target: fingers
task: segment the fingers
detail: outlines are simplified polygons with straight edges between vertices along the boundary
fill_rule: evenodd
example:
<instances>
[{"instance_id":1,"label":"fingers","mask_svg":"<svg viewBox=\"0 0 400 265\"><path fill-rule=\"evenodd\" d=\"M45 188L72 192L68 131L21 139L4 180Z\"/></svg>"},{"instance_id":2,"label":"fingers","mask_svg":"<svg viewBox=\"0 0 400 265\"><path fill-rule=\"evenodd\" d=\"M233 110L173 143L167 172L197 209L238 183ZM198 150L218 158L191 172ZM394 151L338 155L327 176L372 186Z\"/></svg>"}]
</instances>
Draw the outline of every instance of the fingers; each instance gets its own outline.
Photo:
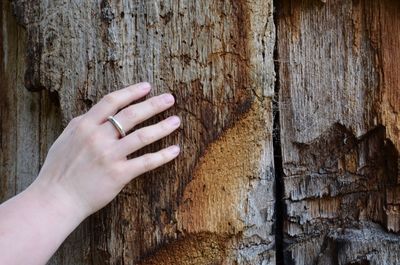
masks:
<instances>
[{"instance_id":1,"label":"fingers","mask_svg":"<svg viewBox=\"0 0 400 265\"><path fill-rule=\"evenodd\" d=\"M134 152L145 146L158 140L170 134L178 128L180 124L180 118L177 116L172 116L156 124L146 127L140 129L130 134L118 141L116 148L118 153L120 157L125 157Z\"/></svg>"},{"instance_id":2,"label":"fingers","mask_svg":"<svg viewBox=\"0 0 400 265\"><path fill-rule=\"evenodd\" d=\"M137 104L135 104L124 109L123 109L113 117L121 124L126 133L128 131L138 124L151 117L171 107L174 103L174 98L171 94L167 93L157 96L153 97ZM104 130L106 130L106 134L112 136L119 137L119 133L113 125L109 122L104 122Z\"/></svg>"},{"instance_id":3,"label":"fingers","mask_svg":"<svg viewBox=\"0 0 400 265\"><path fill-rule=\"evenodd\" d=\"M137 100L147 95L151 88L150 83L145 82L132 85L120 90L115 91L106 95L95 105L86 113L87 117L97 123L102 123L106 120L108 116L113 115L120 109L121 109L129 104L133 101Z\"/></svg>"},{"instance_id":4,"label":"fingers","mask_svg":"<svg viewBox=\"0 0 400 265\"><path fill-rule=\"evenodd\" d=\"M139 157L126 161L127 165L127 171L132 173L124 183L128 183L132 179L146 172L154 169L162 165L167 163L177 157L180 152L179 146L174 145L154 153L149 153Z\"/></svg>"}]
</instances>

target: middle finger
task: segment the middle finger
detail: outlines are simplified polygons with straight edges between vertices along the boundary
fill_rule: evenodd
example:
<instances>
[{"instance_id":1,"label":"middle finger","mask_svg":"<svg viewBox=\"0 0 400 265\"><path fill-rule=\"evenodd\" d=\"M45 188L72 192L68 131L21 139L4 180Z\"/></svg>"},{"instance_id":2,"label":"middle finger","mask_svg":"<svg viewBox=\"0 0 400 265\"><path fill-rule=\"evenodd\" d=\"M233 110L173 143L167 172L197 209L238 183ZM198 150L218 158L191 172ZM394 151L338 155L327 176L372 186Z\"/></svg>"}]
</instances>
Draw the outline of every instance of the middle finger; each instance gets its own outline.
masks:
<instances>
[{"instance_id":1,"label":"middle finger","mask_svg":"<svg viewBox=\"0 0 400 265\"><path fill-rule=\"evenodd\" d=\"M171 107L174 103L174 98L171 94L167 93L157 96L153 97L144 101L127 107L118 112L114 117L121 125L125 132L127 132L137 125L155 115ZM106 133L114 136L115 137L119 138L120 134L116 129L110 122L106 121L103 125L104 129L107 131Z\"/></svg>"},{"instance_id":2,"label":"middle finger","mask_svg":"<svg viewBox=\"0 0 400 265\"><path fill-rule=\"evenodd\" d=\"M180 124L180 118L177 116L171 116L164 120L152 125L145 127L139 129L128 135L119 141L116 146L116 149L121 156L125 157L149 144L150 144L163 138L170 134L178 128Z\"/></svg>"}]
</instances>

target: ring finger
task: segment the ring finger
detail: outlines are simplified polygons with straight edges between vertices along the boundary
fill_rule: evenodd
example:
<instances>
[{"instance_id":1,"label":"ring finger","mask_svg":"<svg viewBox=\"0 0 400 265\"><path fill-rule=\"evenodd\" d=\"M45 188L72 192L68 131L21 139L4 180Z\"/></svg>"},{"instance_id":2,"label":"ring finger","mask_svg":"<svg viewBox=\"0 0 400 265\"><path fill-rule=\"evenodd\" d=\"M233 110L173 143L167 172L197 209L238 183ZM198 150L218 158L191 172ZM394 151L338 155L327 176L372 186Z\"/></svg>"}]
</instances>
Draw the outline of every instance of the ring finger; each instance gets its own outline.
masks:
<instances>
[{"instance_id":1,"label":"ring finger","mask_svg":"<svg viewBox=\"0 0 400 265\"><path fill-rule=\"evenodd\" d=\"M151 117L171 107L174 103L174 98L171 94L167 93L157 96L153 97L144 101L127 107L118 112L114 117L120 124L125 132L127 132L137 125ZM108 134L113 135L119 138L120 134L111 122L106 121L103 125Z\"/></svg>"}]
</instances>

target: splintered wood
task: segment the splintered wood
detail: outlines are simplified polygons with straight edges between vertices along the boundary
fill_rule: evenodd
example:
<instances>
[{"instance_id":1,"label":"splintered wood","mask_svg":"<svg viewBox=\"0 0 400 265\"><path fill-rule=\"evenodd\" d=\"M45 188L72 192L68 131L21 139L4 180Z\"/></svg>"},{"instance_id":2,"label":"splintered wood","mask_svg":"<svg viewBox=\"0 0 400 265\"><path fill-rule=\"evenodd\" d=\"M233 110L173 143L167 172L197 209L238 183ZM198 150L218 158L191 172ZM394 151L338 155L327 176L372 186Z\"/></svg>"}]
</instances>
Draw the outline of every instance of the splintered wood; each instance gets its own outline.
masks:
<instances>
[{"instance_id":1,"label":"splintered wood","mask_svg":"<svg viewBox=\"0 0 400 265\"><path fill-rule=\"evenodd\" d=\"M400 30L400 2L387 0L381 1L304 1L286 0L280 4L277 21L277 37L280 101L280 112L284 178L284 197L286 209L284 232L284 255L286 264L400 264L399 246L400 237L389 232L400 232L399 175L400 126L399 119L399 62Z\"/></svg>"},{"instance_id":2,"label":"splintered wood","mask_svg":"<svg viewBox=\"0 0 400 265\"><path fill-rule=\"evenodd\" d=\"M176 98L176 107L146 122L143 126L156 122L169 115L176 114L182 118L182 125L178 132L134 155L154 151L171 144L180 144L183 151L177 160L130 183L110 205L90 218L69 238L50 263L59 265L106 264L133 264L143 259L160 264L214 264L219 262L256 263L267 261L272 264L275 257L273 228L274 208L273 184L272 114L271 110L274 80L273 52L275 36L272 1L257 0L247 1L163 1L119 1L115 0L79 1L13 0L13 11L18 21L25 29L26 47L17 51L26 59L25 86L31 91L49 91L58 96L62 121L64 125L73 117L86 111L105 94L129 84L146 80L153 84L152 95L170 91ZM187 247L186 251L176 251L174 263L161 254L163 249L176 250ZM198 256L202 247L209 250L204 258L187 258ZM23 177L12 174L8 178L21 182ZM32 179L35 175L37 168L29 174ZM5 89L13 91L11 85Z\"/></svg>"},{"instance_id":3,"label":"splintered wood","mask_svg":"<svg viewBox=\"0 0 400 265\"><path fill-rule=\"evenodd\" d=\"M2 28L0 32L1 86L2 95L0 102L1 140L0 195L3 200L22 190L35 178L48 148L71 118L86 111L105 94L135 82L148 81L154 85L150 96L170 91L176 97L176 107L140 125L146 126L173 114L181 116L182 124L178 132L132 155L140 155L176 143L182 147L182 153L174 162L138 178L128 185L110 205L84 222L67 240L49 263L53 265L160 264L204 265L217 264L272 264L323 265L400 264L400 177L399 172L400 120L400 2L393 0L292 0L274 1L270 0L182 1L165 0L133 1L106 0L84 1L13 0L0 2Z\"/></svg>"}]
</instances>

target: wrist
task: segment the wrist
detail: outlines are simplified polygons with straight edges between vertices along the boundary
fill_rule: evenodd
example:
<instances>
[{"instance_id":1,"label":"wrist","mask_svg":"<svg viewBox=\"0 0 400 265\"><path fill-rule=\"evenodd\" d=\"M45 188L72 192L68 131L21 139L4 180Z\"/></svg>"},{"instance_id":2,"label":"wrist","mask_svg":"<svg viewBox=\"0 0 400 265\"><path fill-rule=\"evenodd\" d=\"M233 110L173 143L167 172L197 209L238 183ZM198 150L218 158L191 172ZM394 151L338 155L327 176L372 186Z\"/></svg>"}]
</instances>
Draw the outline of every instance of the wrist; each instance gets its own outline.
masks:
<instances>
[{"instance_id":1,"label":"wrist","mask_svg":"<svg viewBox=\"0 0 400 265\"><path fill-rule=\"evenodd\" d=\"M81 223L86 216L79 207L75 207L73 201L63 195L59 188L49 185L48 187L40 182L36 181L25 190L9 200L0 205L0 230L1 234L0 247L0 264L45 264L71 232ZM35 248L35 255L25 256L19 253L30 253ZM8 243L13 241L13 246Z\"/></svg>"},{"instance_id":2,"label":"wrist","mask_svg":"<svg viewBox=\"0 0 400 265\"><path fill-rule=\"evenodd\" d=\"M27 188L24 192L29 198L37 203L39 207L45 211L54 218L62 220L63 222L67 222L75 226L79 225L89 214L79 203L79 202L74 201L72 197L66 193L64 189L56 184L52 184L46 183L38 178Z\"/></svg>"}]
</instances>

